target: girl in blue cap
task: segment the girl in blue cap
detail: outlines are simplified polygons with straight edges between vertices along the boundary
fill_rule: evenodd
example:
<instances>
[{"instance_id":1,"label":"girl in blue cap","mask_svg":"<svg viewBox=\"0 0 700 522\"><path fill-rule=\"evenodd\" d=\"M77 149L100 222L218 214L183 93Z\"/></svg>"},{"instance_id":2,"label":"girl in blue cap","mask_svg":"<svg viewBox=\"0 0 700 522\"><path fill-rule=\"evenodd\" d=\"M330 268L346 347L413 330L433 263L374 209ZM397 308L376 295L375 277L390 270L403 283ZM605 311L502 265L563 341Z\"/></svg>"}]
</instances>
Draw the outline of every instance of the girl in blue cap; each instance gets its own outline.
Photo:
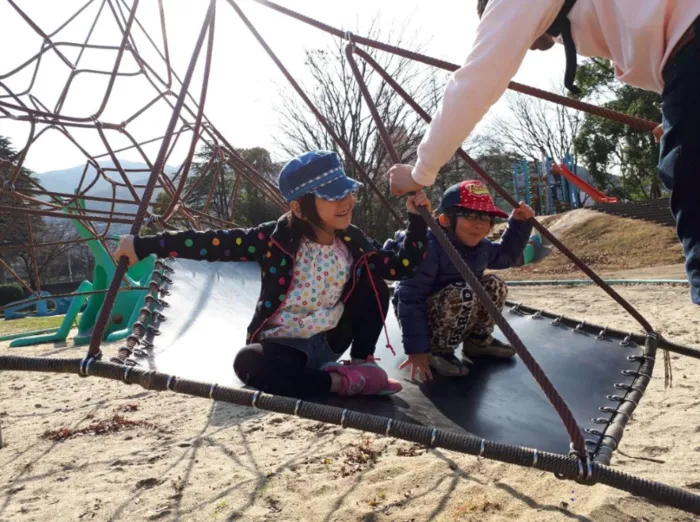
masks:
<instances>
[{"instance_id":1,"label":"girl in blue cap","mask_svg":"<svg viewBox=\"0 0 700 522\"><path fill-rule=\"evenodd\" d=\"M355 191L362 184L346 176L337 153L324 151L311 151L294 158L279 172L279 188L291 209L276 222L265 223L253 228L164 233L146 237L124 236L115 256L128 256L131 264L151 254L210 261L255 261L261 266L261 291L247 335L248 345L239 351L234 362L234 370L242 382L266 392L297 397L335 393L341 395L387 395L399 392L402 386L375 363L373 356L389 305L389 290L384 280L399 280L411 277L417 272L427 244L425 223L417 214L415 205L431 206L423 193L408 198L408 225L405 244L398 250L382 250L380 245L351 224ZM351 346L351 361L341 363L337 360Z\"/></svg>"},{"instance_id":2,"label":"girl in blue cap","mask_svg":"<svg viewBox=\"0 0 700 522\"><path fill-rule=\"evenodd\" d=\"M512 347L492 337L494 321L473 293L433 235L429 233L427 254L416 276L398 283L394 295L394 304L402 332L404 349L408 358L400 367L411 366L411 378L417 370L425 380L432 378L431 368L442 376L467 376L468 368L454 353L461 343L463 357L486 356L510 359L515 353ZM503 269L513 266L524 250L533 226L526 220L535 215L530 207L523 203L511 215L501 241L495 242L486 239L496 217L509 218L508 214L496 207L485 185L478 180L466 180L447 189L442 198L438 220L451 242L478 279L497 307L503 309L507 295L507 284L495 274L484 274L486 269ZM399 232L396 239L384 246L399 245L404 241L403 234Z\"/></svg>"}]
</instances>

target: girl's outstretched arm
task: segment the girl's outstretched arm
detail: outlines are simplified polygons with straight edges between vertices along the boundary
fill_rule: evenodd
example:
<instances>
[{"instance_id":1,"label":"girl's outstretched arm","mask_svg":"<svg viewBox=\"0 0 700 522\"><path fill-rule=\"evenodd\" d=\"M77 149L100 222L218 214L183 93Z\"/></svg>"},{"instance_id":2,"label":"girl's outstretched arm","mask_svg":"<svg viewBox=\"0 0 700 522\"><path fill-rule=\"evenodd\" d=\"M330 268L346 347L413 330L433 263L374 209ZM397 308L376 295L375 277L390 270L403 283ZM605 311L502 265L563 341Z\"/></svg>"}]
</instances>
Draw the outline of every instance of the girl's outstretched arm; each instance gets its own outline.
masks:
<instances>
[{"instance_id":1,"label":"girl's outstretched arm","mask_svg":"<svg viewBox=\"0 0 700 522\"><path fill-rule=\"evenodd\" d=\"M208 230L203 232L191 231L175 232L166 232L144 237L124 236L120 241L119 247L115 253L117 257L124 255L128 256L131 264L152 254L162 258L169 257L178 257L197 260L216 261L257 261L270 250L270 235L275 225L267 223L253 228L243 229Z\"/></svg>"}]
</instances>

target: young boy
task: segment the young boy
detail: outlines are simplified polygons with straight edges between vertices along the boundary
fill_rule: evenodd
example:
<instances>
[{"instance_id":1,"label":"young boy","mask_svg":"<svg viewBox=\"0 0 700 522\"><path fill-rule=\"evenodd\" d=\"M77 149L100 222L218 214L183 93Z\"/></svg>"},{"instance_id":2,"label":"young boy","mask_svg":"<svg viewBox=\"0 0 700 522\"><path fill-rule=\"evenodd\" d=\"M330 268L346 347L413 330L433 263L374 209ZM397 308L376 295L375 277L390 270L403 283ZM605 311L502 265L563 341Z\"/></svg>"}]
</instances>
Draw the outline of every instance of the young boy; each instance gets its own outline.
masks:
<instances>
[{"instance_id":1,"label":"young boy","mask_svg":"<svg viewBox=\"0 0 700 522\"><path fill-rule=\"evenodd\" d=\"M409 358L400 367L411 366L412 379L417 369L426 380L432 378L430 368L444 376L465 376L468 372L467 366L455 355L456 348L463 342L463 355L467 358L481 355L502 358L512 357L515 353L512 347L493 338L494 321L467 285L434 236L429 231L427 253L415 278L398 282L393 301L402 331L404 349ZM532 225L525 220L535 215L532 209L523 203L513 212L500 242L493 242L485 238L493 226L495 217L508 218L508 214L496 207L485 185L479 181L467 180L450 187L442 197L438 220L453 244L479 280L495 304L502 310L507 296L506 282L494 274L484 275L486 269L504 269L512 266L523 252L532 231ZM396 240L397 245L404 239L398 232Z\"/></svg>"},{"instance_id":2,"label":"young boy","mask_svg":"<svg viewBox=\"0 0 700 522\"><path fill-rule=\"evenodd\" d=\"M520 66L528 50L548 50L554 45L554 37L561 37L567 52L566 85L573 90L577 54L602 57L614 61L617 79L634 86L662 94L663 128L654 132L658 139L662 134L659 170L661 182L672 192L671 209L677 223L677 234L683 244L693 303L700 305L700 120L700 0L477 0L477 10L481 20L473 47L463 67L456 71L446 88L443 99L430 127L418 149L416 165L395 165L389 172L393 193L398 195L432 185L440 168L447 162L493 103L499 99Z\"/></svg>"}]
</instances>

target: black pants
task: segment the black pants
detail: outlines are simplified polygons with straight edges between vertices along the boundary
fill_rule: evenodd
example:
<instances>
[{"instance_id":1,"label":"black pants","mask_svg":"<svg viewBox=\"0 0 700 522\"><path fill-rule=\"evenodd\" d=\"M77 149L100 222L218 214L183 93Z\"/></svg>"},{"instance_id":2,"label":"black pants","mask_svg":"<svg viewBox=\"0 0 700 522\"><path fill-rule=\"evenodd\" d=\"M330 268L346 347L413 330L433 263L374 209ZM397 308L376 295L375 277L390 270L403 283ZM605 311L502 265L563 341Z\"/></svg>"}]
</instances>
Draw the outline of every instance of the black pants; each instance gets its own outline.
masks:
<instances>
[{"instance_id":1,"label":"black pants","mask_svg":"<svg viewBox=\"0 0 700 522\"><path fill-rule=\"evenodd\" d=\"M288 346L277 343L272 340L264 340L258 345L253 345L243 348L237 355L234 362L234 370L239 379L248 385L268 393L296 397L303 397L325 395L330 391L331 379L328 373L315 368L307 368L307 354ZM364 359L373 354L383 327L382 317L386 317L389 305L390 291L384 281L365 272L357 281L355 288L345 306L344 312L337 327L325 333L332 351L340 357L352 343L351 358ZM370 280L372 276L382 307L382 314L378 308L377 298Z\"/></svg>"},{"instance_id":2,"label":"black pants","mask_svg":"<svg viewBox=\"0 0 700 522\"><path fill-rule=\"evenodd\" d=\"M675 218L677 234L683 245L686 269L691 287L691 298L694 303L700 305L700 17L695 23L696 37L683 47L668 63L663 72L664 80L663 103L664 135L661 141L661 149L659 165L659 175L662 182L671 192L671 210Z\"/></svg>"}]
</instances>

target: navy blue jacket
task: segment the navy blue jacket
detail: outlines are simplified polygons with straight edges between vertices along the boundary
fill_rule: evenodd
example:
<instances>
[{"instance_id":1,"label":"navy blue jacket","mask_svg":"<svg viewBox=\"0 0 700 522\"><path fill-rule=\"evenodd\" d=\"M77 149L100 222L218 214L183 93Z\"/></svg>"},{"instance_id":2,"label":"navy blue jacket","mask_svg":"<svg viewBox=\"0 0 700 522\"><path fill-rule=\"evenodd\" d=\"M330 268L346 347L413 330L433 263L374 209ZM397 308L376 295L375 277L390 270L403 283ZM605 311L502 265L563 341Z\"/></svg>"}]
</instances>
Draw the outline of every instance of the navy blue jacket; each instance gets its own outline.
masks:
<instances>
[{"instance_id":1,"label":"navy blue jacket","mask_svg":"<svg viewBox=\"0 0 700 522\"><path fill-rule=\"evenodd\" d=\"M417 274L411 279L404 280L396 284L393 300L402 332L405 354L426 353L430 351L430 333L427 317L427 302L429 297L451 284L464 280L439 244L435 236L428 231L428 244L427 253ZM468 247L457 240L449 231L445 229L452 243L478 279L482 279L485 269L505 269L514 265L523 251L532 231L531 223L510 219L507 228L499 242L493 242L484 238L476 247ZM395 240L386 242L385 248L398 248L404 241L403 232L397 232Z\"/></svg>"}]
</instances>

